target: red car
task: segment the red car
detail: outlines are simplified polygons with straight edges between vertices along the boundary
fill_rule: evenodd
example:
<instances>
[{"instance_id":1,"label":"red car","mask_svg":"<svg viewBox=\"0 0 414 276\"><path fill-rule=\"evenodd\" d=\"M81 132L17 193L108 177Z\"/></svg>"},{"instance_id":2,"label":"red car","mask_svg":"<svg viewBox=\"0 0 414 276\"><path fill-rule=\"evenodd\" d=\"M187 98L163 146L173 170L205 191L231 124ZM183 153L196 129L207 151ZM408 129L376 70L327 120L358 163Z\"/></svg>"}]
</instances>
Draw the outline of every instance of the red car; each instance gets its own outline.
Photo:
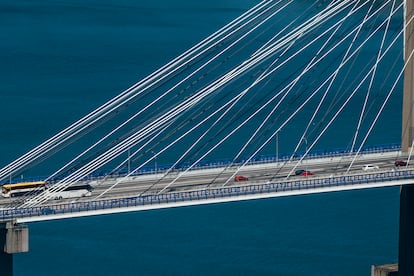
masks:
<instances>
[{"instance_id":1,"label":"red car","mask_svg":"<svg viewBox=\"0 0 414 276\"><path fill-rule=\"evenodd\" d=\"M238 182L241 181L248 181L248 178L244 176L238 175L239 176L235 176L234 181Z\"/></svg>"},{"instance_id":2,"label":"red car","mask_svg":"<svg viewBox=\"0 0 414 276\"><path fill-rule=\"evenodd\" d=\"M315 174L309 171L305 171L303 172L299 175L304 176L311 176Z\"/></svg>"},{"instance_id":3,"label":"red car","mask_svg":"<svg viewBox=\"0 0 414 276\"><path fill-rule=\"evenodd\" d=\"M399 160L397 161L395 161L395 166L407 166L407 162Z\"/></svg>"}]
</instances>

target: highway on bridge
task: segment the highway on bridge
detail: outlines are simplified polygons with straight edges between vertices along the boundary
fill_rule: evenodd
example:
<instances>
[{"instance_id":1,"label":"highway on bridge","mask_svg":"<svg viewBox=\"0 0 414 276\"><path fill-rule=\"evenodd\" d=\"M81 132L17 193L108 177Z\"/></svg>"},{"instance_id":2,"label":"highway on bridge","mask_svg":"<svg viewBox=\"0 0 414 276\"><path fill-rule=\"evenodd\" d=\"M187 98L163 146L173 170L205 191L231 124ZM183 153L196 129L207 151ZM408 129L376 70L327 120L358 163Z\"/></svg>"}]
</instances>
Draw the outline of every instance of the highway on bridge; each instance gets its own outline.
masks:
<instances>
[{"instance_id":1,"label":"highway on bridge","mask_svg":"<svg viewBox=\"0 0 414 276\"><path fill-rule=\"evenodd\" d=\"M239 166L209 168L190 170L186 172L171 172L167 174L163 173L140 175L125 177L117 177L97 178L86 182L94 187L91 197L75 199L50 200L49 204L56 204L68 202L75 202L87 201L95 198L118 182L119 183L99 198L103 199L124 198L142 195L157 194L174 180L177 180L162 192L167 193L183 191L190 191L214 188L258 184L285 181L290 173L289 179L309 179L326 178L345 175L350 163L355 157L344 154L343 156L308 159L302 161L274 162L247 165L239 169ZM388 171L394 171L400 169L394 165L396 160L406 160L408 156L402 156L400 151L366 154L358 156L348 173L349 175L373 173L375 171L381 172ZM311 176L296 176L295 171L300 169L310 171L315 174ZM379 166L378 170L363 171L362 167L367 164ZM241 175L247 177L249 181L242 181L238 182L234 181L234 175ZM0 198L0 205L7 206L12 199Z\"/></svg>"},{"instance_id":2,"label":"highway on bridge","mask_svg":"<svg viewBox=\"0 0 414 276\"><path fill-rule=\"evenodd\" d=\"M414 167L401 167L395 166L395 160L407 160L408 156L402 156L397 150L387 152L366 154L358 156L348 173L347 169L354 158L346 155L314 158L305 160L299 163L295 161L287 162L266 162L262 161L241 168L237 166L208 168L169 173L148 174L126 177L96 178L83 182L92 185L94 189L91 196L86 197L54 200L50 200L40 203L32 199L20 198L1 198L0 215L4 220L15 219L20 223L67 218L166 208L234 201L269 198L274 197L349 190L411 184L414 179ZM315 174L309 176L290 174L296 170L309 170ZM245 181L234 181L234 175L241 175L249 179ZM369 164L379 168L366 171L362 170L363 166ZM15 199L19 199L23 206L16 204Z\"/></svg>"},{"instance_id":3,"label":"highway on bridge","mask_svg":"<svg viewBox=\"0 0 414 276\"><path fill-rule=\"evenodd\" d=\"M336 176L345 174L353 157L349 156L340 156L342 157L322 158L304 160L298 165L297 161L265 163L246 166L237 171L238 166L208 169L192 170L185 173L177 172L169 173L168 175L160 174L145 175L129 177L121 180L117 186L104 196L108 197L131 196L137 196L144 192L149 193L156 193L166 186L177 177L177 181L168 188L165 192L212 188L222 187L227 180L231 178L225 186L245 184L262 183L285 180L290 173L289 179L296 178L319 178ZM372 171L363 172L362 167L366 164L372 164L378 166L380 172L398 169L394 164L396 160L405 160L407 156L401 156L400 152L389 152L385 153L367 154L358 157L349 171L349 174L357 174L372 173ZM115 183L116 179L107 179L101 181L97 180L90 183L95 187L94 194L97 195ZM300 169L307 170L313 172L314 176L296 176L294 171ZM233 175L241 175L247 177L249 181L238 182L233 180Z\"/></svg>"}]
</instances>

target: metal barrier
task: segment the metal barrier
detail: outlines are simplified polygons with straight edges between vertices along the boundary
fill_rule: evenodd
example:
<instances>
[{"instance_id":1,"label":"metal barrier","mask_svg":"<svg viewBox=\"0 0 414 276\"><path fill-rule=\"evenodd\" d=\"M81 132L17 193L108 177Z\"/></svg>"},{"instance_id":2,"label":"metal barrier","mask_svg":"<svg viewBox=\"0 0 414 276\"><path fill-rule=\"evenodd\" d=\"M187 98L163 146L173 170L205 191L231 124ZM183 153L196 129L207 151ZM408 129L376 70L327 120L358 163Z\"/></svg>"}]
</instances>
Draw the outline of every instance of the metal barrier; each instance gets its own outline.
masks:
<instances>
[{"instance_id":1,"label":"metal barrier","mask_svg":"<svg viewBox=\"0 0 414 276\"><path fill-rule=\"evenodd\" d=\"M282 162L290 160L294 161L300 159L304 153L299 153L296 155L292 156L292 154L281 154L277 156L273 155L260 156L254 159L249 160L246 164L250 165L271 163L278 162ZM238 160L234 162L228 159L224 159L216 161L197 164L189 170L193 170L220 168L232 165L239 165L244 164L247 160ZM351 151L344 149L335 149L327 151L318 150L310 152L304 159L313 159L337 157L349 155ZM362 149L360 153L382 153L400 150L400 144L386 144L384 145L368 146ZM117 172L104 172L87 176L84 180L90 181L122 177L129 174L125 171L121 171ZM165 164L167 165L160 165L156 170L153 168L145 168L141 169L135 173L130 175L131 176L145 175L150 174L163 173L171 169L171 165ZM190 166L190 164L184 164L179 168L175 168L174 171L179 172L187 170ZM24 181L40 181L46 179L46 177L35 177L24 179ZM62 179L58 178L50 181L52 183L57 182ZM18 179L10 183L20 182L23 180Z\"/></svg>"}]
</instances>

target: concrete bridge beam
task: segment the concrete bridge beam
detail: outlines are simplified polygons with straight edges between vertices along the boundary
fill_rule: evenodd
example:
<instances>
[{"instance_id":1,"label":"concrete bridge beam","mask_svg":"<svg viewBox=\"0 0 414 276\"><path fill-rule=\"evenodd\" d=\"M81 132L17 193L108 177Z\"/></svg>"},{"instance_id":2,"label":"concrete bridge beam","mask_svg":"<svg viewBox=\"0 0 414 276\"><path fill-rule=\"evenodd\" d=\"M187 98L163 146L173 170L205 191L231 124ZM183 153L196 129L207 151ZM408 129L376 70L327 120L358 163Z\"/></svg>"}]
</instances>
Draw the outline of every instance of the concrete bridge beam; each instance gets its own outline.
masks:
<instances>
[{"instance_id":1,"label":"concrete bridge beam","mask_svg":"<svg viewBox=\"0 0 414 276\"><path fill-rule=\"evenodd\" d=\"M27 226L21 224L17 224L15 220L9 220L0 222L0 245L3 250L0 250L0 265L1 275L8 276L13 276L13 253L27 252L29 250L28 243L28 230Z\"/></svg>"}]
</instances>

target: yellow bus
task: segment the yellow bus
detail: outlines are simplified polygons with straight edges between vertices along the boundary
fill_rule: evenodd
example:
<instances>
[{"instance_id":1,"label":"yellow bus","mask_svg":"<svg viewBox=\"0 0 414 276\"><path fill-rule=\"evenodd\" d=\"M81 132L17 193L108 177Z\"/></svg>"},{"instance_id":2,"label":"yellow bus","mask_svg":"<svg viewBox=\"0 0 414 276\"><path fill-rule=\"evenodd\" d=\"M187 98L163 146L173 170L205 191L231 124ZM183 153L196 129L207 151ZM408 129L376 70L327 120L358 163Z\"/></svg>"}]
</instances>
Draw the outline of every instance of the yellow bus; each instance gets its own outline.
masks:
<instances>
[{"instance_id":1,"label":"yellow bus","mask_svg":"<svg viewBox=\"0 0 414 276\"><path fill-rule=\"evenodd\" d=\"M2 187L2 196L5 197L11 197L22 196L30 193L30 194L43 192L46 188L46 182L44 181L35 181L33 182L24 182L9 184L4 184Z\"/></svg>"}]
</instances>

